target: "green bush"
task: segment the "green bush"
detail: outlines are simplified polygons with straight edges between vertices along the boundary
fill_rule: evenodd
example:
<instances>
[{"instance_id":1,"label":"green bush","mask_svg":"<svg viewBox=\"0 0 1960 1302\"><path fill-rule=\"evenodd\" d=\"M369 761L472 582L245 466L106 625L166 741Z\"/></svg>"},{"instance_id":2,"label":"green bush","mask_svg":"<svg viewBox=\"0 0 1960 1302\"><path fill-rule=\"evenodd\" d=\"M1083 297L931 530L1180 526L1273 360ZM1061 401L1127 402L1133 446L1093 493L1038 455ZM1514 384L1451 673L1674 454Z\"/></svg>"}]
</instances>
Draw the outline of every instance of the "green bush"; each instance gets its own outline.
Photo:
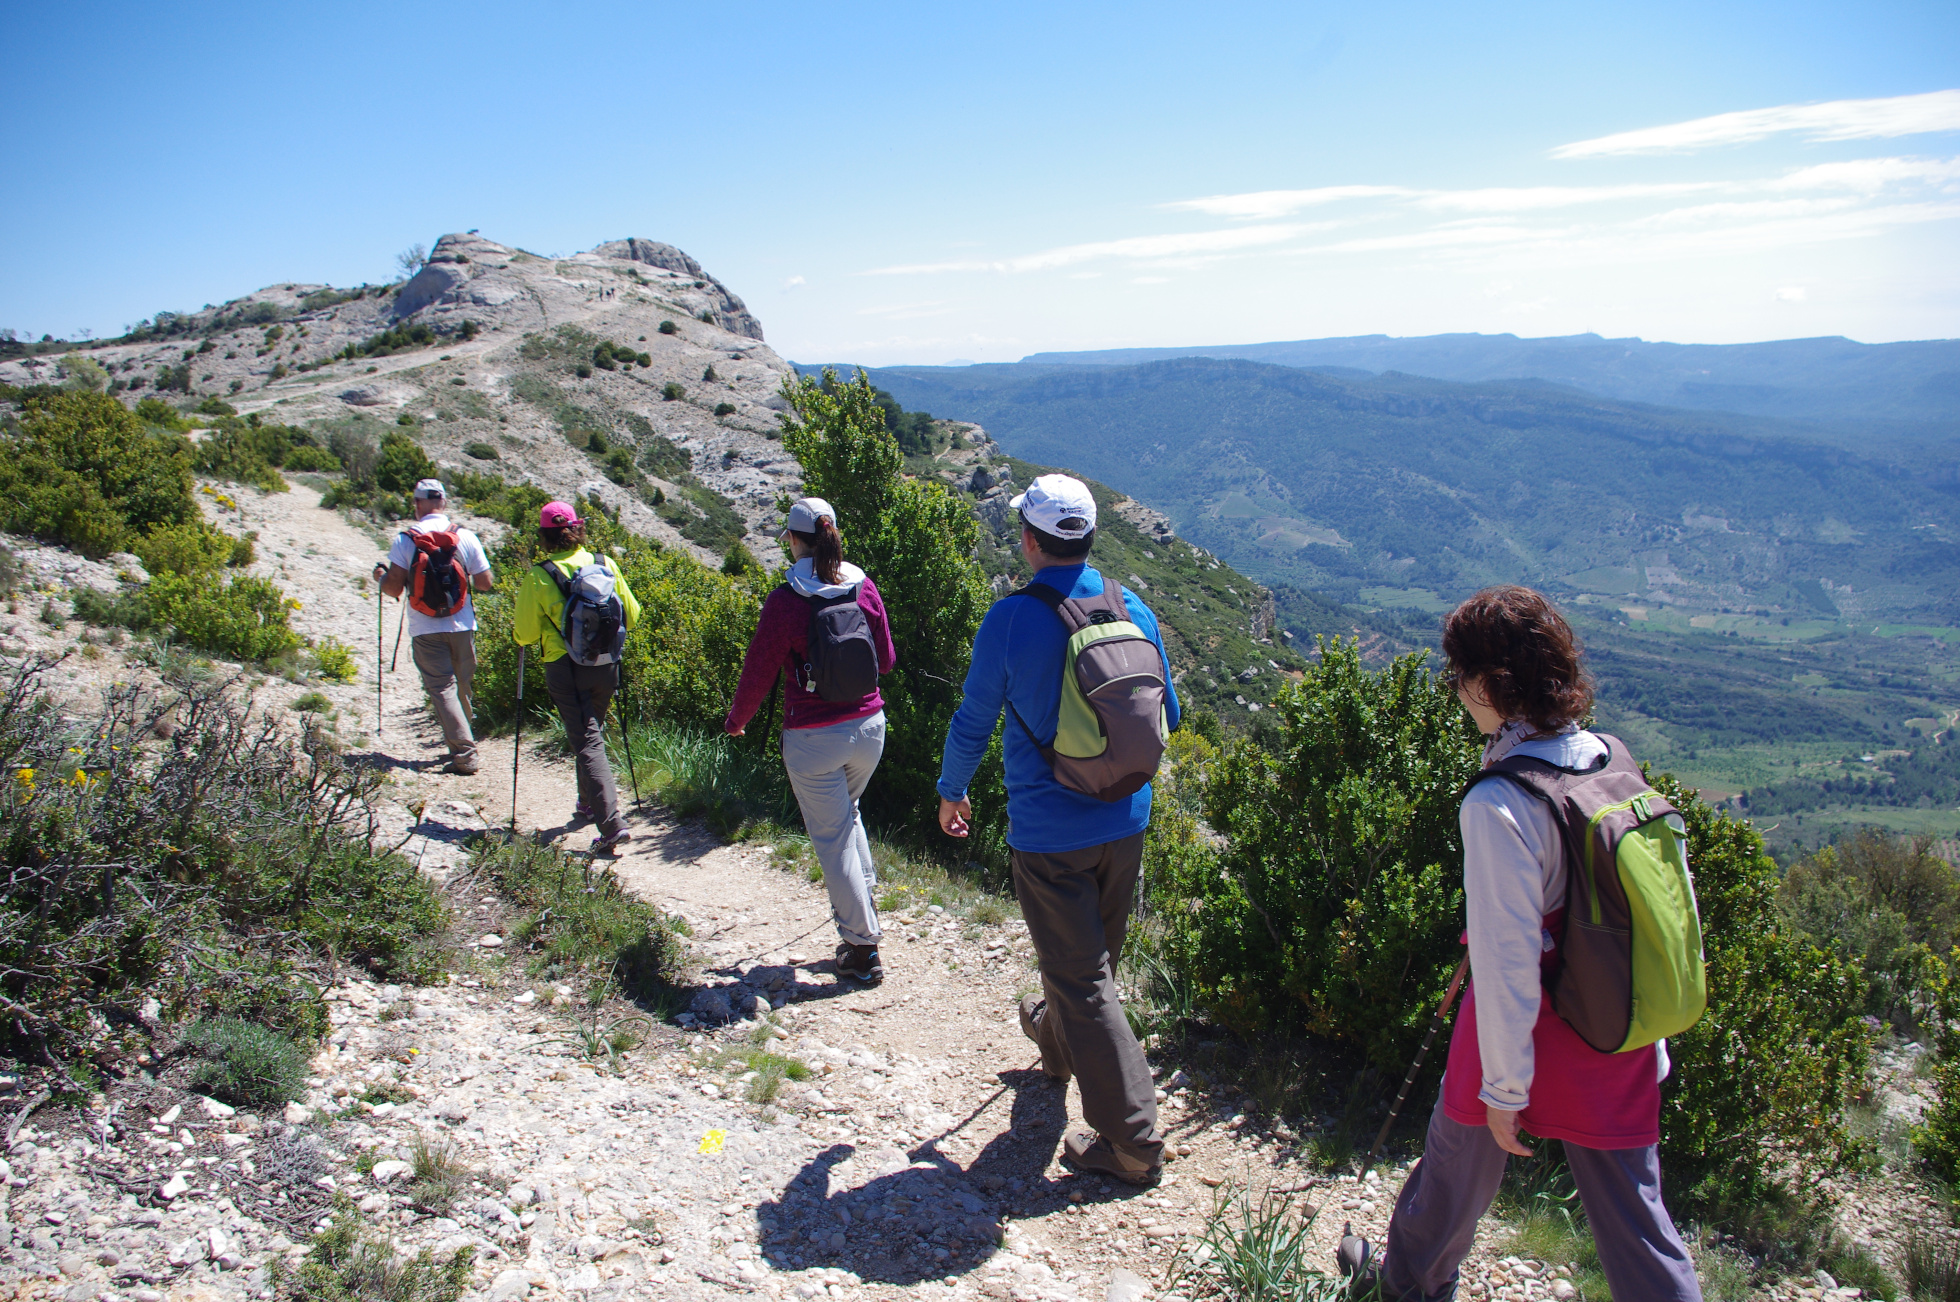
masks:
<instances>
[{"instance_id":1,"label":"green bush","mask_svg":"<svg viewBox=\"0 0 1960 1302\"><path fill-rule=\"evenodd\" d=\"M214 395L203 400L194 410L200 414L219 416L237 416L237 409Z\"/></svg>"},{"instance_id":2,"label":"green bush","mask_svg":"<svg viewBox=\"0 0 1960 1302\"><path fill-rule=\"evenodd\" d=\"M1931 839L1895 838L1875 829L1863 829L1851 842L1821 849L1791 866L1777 894L1778 911L1788 924L1837 957L1862 969L1866 992L1865 1011L1907 1035L1917 1035L1919 1017L1928 1006L1928 992L1922 987L1924 953L1944 954L1960 943L1960 874L1932 853Z\"/></svg>"},{"instance_id":3,"label":"green bush","mask_svg":"<svg viewBox=\"0 0 1960 1302\"><path fill-rule=\"evenodd\" d=\"M500 453L494 445L486 442L477 441L466 444L463 449L465 454L477 460L495 461L500 459Z\"/></svg>"},{"instance_id":4,"label":"green bush","mask_svg":"<svg viewBox=\"0 0 1960 1302\"><path fill-rule=\"evenodd\" d=\"M612 482L625 486L631 485L638 479L631 448L620 447L612 449L605 459L604 468L607 475Z\"/></svg>"},{"instance_id":5,"label":"green bush","mask_svg":"<svg viewBox=\"0 0 1960 1302\"><path fill-rule=\"evenodd\" d=\"M658 331L663 335L674 335L679 331L676 323L671 320L663 320L658 327Z\"/></svg>"},{"instance_id":6,"label":"green bush","mask_svg":"<svg viewBox=\"0 0 1960 1302\"><path fill-rule=\"evenodd\" d=\"M370 1234L360 1214L344 1196L336 1196L334 1221L314 1238L312 1247L280 1292L289 1293L294 1302L458 1302L473 1280L474 1249L467 1246L455 1252L445 1263L437 1264L432 1249L425 1248L413 1258L402 1259L386 1239ZM283 1259L275 1258L275 1265L282 1268Z\"/></svg>"},{"instance_id":7,"label":"green bush","mask_svg":"<svg viewBox=\"0 0 1960 1302\"><path fill-rule=\"evenodd\" d=\"M1455 696L1426 671L1423 652L1402 657L1380 675L1364 669L1355 643L1331 639L1297 686L1283 687L1259 736L1235 739L1216 761L1204 791L1204 815L1229 844L1217 858L1195 847L1173 860L1155 890L1165 921L1165 953L1213 1019L1245 1034L1311 1034L1350 1043L1383 1068L1405 1063L1456 962L1463 903L1456 795L1479 766L1479 742Z\"/></svg>"},{"instance_id":8,"label":"green bush","mask_svg":"<svg viewBox=\"0 0 1960 1302\"><path fill-rule=\"evenodd\" d=\"M717 404L713 410L713 414L717 417L723 417L734 414L737 409L734 404L727 402L722 402Z\"/></svg>"},{"instance_id":9,"label":"green bush","mask_svg":"<svg viewBox=\"0 0 1960 1302\"><path fill-rule=\"evenodd\" d=\"M677 382L669 381L662 387L662 399L666 401L672 401L684 399L685 391L682 385Z\"/></svg>"},{"instance_id":10,"label":"green bush","mask_svg":"<svg viewBox=\"0 0 1960 1302\"><path fill-rule=\"evenodd\" d=\"M192 425L167 403L153 397L141 400L135 405L134 414L145 423L181 433L191 430Z\"/></svg>"},{"instance_id":11,"label":"green bush","mask_svg":"<svg viewBox=\"0 0 1960 1302\"><path fill-rule=\"evenodd\" d=\"M176 524L154 525L131 543L130 549L142 562L145 569L153 576L163 574L188 575L212 572L225 567L232 556L234 544L245 540L232 538L201 518Z\"/></svg>"},{"instance_id":12,"label":"green bush","mask_svg":"<svg viewBox=\"0 0 1960 1302\"><path fill-rule=\"evenodd\" d=\"M342 468L340 461L327 449L315 446L293 447L286 455L282 469L294 472L335 472Z\"/></svg>"},{"instance_id":13,"label":"green bush","mask_svg":"<svg viewBox=\"0 0 1960 1302\"><path fill-rule=\"evenodd\" d=\"M358 667L351 647L330 636L322 642L315 645L312 651L317 672L323 677L338 682L347 683L355 681L358 676Z\"/></svg>"},{"instance_id":14,"label":"green bush","mask_svg":"<svg viewBox=\"0 0 1960 1302\"><path fill-rule=\"evenodd\" d=\"M866 792L866 810L888 826L905 828L928 841L938 838L936 782L946 729L959 702L973 636L993 596L974 557L981 528L967 504L936 481L904 477L900 452L873 399L873 392L862 372L848 384L827 372L823 380L785 381L782 392L791 409L781 418L783 444L802 465L806 493L825 498L836 508L848 558L865 569L877 583L900 654L896 670L879 683L891 724L877 782ZM974 790L976 815L991 840L1004 824L1004 794L997 788L997 768L990 763Z\"/></svg>"},{"instance_id":15,"label":"green bush","mask_svg":"<svg viewBox=\"0 0 1960 1302\"><path fill-rule=\"evenodd\" d=\"M242 574L223 579L207 572L187 574L162 573L154 576L145 594L148 624L172 629L179 638L198 649L243 662L266 661L299 647L300 639L288 626L289 603L279 588L270 581Z\"/></svg>"},{"instance_id":16,"label":"green bush","mask_svg":"<svg viewBox=\"0 0 1960 1302\"><path fill-rule=\"evenodd\" d=\"M651 435L642 440L638 464L650 473L672 482L681 483L691 473L692 453L661 435Z\"/></svg>"},{"instance_id":17,"label":"green bush","mask_svg":"<svg viewBox=\"0 0 1960 1302\"><path fill-rule=\"evenodd\" d=\"M305 1052L290 1038L274 1030L233 1016L202 1019L185 1032L182 1043L202 1056L190 1077L190 1088L234 1105L261 1109L272 1108L300 1098L304 1094L307 1060Z\"/></svg>"},{"instance_id":18,"label":"green bush","mask_svg":"<svg viewBox=\"0 0 1960 1302\"><path fill-rule=\"evenodd\" d=\"M178 435L155 433L111 396L89 393L42 393L25 398L19 431L0 440L0 529L64 543L94 559L127 548L135 536L153 525L182 523L195 518L189 444Z\"/></svg>"},{"instance_id":19,"label":"green bush","mask_svg":"<svg viewBox=\"0 0 1960 1302\"><path fill-rule=\"evenodd\" d=\"M436 476L436 467L417 442L405 434L390 432L382 437L374 472L375 485L388 492L409 493L420 479Z\"/></svg>"},{"instance_id":20,"label":"green bush","mask_svg":"<svg viewBox=\"0 0 1960 1302\"><path fill-rule=\"evenodd\" d=\"M109 380L108 373L98 362L77 353L70 353L61 358L57 366L57 372L68 388L81 392L100 392L108 387Z\"/></svg>"}]
</instances>

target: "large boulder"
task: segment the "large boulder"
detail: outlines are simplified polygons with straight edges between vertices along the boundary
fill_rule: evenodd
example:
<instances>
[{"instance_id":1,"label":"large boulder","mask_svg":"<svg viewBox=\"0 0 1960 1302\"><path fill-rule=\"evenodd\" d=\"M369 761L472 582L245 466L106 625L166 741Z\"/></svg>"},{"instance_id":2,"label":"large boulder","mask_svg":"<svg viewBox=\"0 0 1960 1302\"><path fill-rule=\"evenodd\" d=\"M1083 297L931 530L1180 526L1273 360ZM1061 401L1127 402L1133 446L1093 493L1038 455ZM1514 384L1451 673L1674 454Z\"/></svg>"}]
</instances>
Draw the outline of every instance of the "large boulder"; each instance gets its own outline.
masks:
<instances>
[{"instance_id":1,"label":"large boulder","mask_svg":"<svg viewBox=\"0 0 1960 1302\"><path fill-rule=\"evenodd\" d=\"M601 243L590 252L596 256L637 262L688 276L705 283L715 292L717 324L730 332L758 340L764 338L761 324L748 310L742 300L704 270L696 260L671 244L637 238L629 238Z\"/></svg>"}]
</instances>

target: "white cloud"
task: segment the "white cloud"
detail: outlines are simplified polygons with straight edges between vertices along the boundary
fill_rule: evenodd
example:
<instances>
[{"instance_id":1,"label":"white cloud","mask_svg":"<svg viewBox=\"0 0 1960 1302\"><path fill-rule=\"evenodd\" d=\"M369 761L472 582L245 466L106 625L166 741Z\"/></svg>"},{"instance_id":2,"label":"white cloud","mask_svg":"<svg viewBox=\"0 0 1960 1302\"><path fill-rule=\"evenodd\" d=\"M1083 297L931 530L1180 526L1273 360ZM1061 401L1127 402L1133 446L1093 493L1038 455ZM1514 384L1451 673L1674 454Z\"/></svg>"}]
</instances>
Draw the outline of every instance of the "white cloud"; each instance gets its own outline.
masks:
<instances>
[{"instance_id":1,"label":"white cloud","mask_svg":"<svg viewBox=\"0 0 1960 1302\"><path fill-rule=\"evenodd\" d=\"M804 276L800 275L794 275L783 281L783 288L785 291L794 289L802 286L807 283Z\"/></svg>"},{"instance_id":2,"label":"white cloud","mask_svg":"<svg viewBox=\"0 0 1960 1302\"><path fill-rule=\"evenodd\" d=\"M1724 182L1679 182L1586 187L1559 187L1495 188L1455 191L1441 191L1423 195L1417 202L1421 207L1469 212L1500 213L1521 212L1587 204L1669 196L1726 188Z\"/></svg>"},{"instance_id":3,"label":"white cloud","mask_svg":"<svg viewBox=\"0 0 1960 1302\"><path fill-rule=\"evenodd\" d=\"M1172 278L1160 276L1138 276L1131 279L1131 284L1142 285L1169 284Z\"/></svg>"},{"instance_id":4,"label":"white cloud","mask_svg":"<svg viewBox=\"0 0 1960 1302\"><path fill-rule=\"evenodd\" d=\"M1349 185L1309 189L1277 190L1223 195L1166 203L1158 206L1171 211L1191 211L1237 219L1271 220L1314 206L1360 198L1413 197L1425 192L1396 186Z\"/></svg>"},{"instance_id":5,"label":"white cloud","mask_svg":"<svg viewBox=\"0 0 1960 1302\"><path fill-rule=\"evenodd\" d=\"M872 269L863 275L903 275L966 271L992 271L1015 273L1054 269L1100 258L1151 259L1226 252L1283 242L1324 226L1285 224L1244 227L1227 230L1136 237L1071 245L1000 261L967 261L901 265Z\"/></svg>"},{"instance_id":6,"label":"white cloud","mask_svg":"<svg viewBox=\"0 0 1960 1302\"><path fill-rule=\"evenodd\" d=\"M1879 157L1821 164L1798 169L1772 181L1763 183L1764 188L1776 190L1841 189L1875 193L1888 185L1918 181L1940 184L1960 183L1960 158Z\"/></svg>"},{"instance_id":7,"label":"white cloud","mask_svg":"<svg viewBox=\"0 0 1960 1302\"><path fill-rule=\"evenodd\" d=\"M1804 286L1787 286L1778 289L1774 295L1777 300L1783 302L1804 302L1807 298L1807 292Z\"/></svg>"},{"instance_id":8,"label":"white cloud","mask_svg":"<svg viewBox=\"0 0 1960 1302\"><path fill-rule=\"evenodd\" d=\"M945 315L953 310L942 301L935 300L918 302L869 306L857 309L857 315L878 317L888 320L913 320Z\"/></svg>"},{"instance_id":9,"label":"white cloud","mask_svg":"<svg viewBox=\"0 0 1960 1302\"><path fill-rule=\"evenodd\" d=\"M1674 152L1761 140L1777 134L1798 133L1813 141L1841 141L1960 130L1960 90L1944 90L1914 95L1783 106L1721 114L1668 125L1624 132L1563 145L1550 151L1553 158L1570 159L1641 153Z\"/></svg>"}]
</instances>

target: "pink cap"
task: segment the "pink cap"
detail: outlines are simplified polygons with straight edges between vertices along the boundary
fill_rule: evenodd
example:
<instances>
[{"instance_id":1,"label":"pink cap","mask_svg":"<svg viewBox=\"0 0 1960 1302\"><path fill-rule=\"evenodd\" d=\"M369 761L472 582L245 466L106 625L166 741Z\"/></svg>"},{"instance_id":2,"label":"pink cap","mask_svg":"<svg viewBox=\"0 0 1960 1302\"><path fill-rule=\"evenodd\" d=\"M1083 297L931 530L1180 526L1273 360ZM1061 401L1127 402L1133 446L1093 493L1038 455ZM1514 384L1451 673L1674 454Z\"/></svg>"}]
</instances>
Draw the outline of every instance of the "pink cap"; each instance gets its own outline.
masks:
<instances>
[{"instance_id":1,"label":"pink cap","mask_svg":"<svg viewBox=\"0 0 1960 1302\"><path fill-rule=\"evenodd\" d=\"M542 506L540 513L540 527L545 528L557 528L577 524L581 522L572 507L563 502L554 501Z\"/></svg>"}]
</instances>

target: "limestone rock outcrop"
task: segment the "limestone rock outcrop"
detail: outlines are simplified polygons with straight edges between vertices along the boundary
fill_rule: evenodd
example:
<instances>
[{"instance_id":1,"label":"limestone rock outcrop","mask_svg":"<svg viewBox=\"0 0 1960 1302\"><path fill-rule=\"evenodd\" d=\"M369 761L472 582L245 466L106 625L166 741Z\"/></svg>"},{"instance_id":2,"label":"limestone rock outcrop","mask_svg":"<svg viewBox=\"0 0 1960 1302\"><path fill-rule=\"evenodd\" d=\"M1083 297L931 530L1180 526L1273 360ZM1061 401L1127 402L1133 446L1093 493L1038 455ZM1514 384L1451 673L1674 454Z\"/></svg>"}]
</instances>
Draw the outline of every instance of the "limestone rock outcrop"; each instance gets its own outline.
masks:
<instances>
[{"instance_id":1,"label":"limestone rock outcrop","mask_svg":"<svg viewBox=\"0 0 1960 1302\"><path fill-rule=\"evenodd\" d=\"M628 238L600 244L590 251L595 256L639 262L700 280L714 291L719 300L716 310L717 321L724 329L758 340L764 339L761 324L748 310L742 300L704 270L696 260L672 245L639 238Z\"/></svg>"}]
</instances>

